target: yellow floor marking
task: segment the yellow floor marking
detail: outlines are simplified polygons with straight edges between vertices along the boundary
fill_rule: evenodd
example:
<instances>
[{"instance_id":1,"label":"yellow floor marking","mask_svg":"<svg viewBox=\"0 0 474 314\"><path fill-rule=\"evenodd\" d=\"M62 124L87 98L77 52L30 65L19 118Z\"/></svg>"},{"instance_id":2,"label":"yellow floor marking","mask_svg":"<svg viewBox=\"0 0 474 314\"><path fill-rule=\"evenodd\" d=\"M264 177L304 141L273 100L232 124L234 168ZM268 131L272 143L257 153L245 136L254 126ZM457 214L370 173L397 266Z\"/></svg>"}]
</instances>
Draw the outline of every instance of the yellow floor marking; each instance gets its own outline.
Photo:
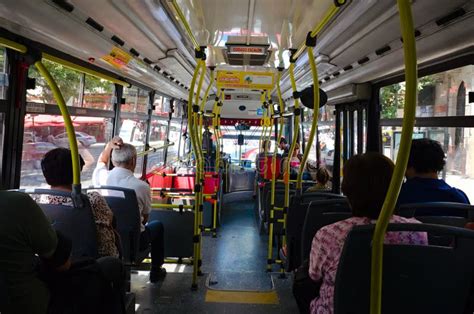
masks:
<instances>
[{"instance_id":1,"label":"yellow floor marking","mask_svg":"<svg viewBox=\"0 0 474 314\"><path fill-rule=\"evenodd\" d=\"M208 290L207 291L205 300L206 302L223 303L235 303L258 304L279 304L279 300L276 291L266 292L259 292L237 291Z\"/></svg>"}]
</instances>

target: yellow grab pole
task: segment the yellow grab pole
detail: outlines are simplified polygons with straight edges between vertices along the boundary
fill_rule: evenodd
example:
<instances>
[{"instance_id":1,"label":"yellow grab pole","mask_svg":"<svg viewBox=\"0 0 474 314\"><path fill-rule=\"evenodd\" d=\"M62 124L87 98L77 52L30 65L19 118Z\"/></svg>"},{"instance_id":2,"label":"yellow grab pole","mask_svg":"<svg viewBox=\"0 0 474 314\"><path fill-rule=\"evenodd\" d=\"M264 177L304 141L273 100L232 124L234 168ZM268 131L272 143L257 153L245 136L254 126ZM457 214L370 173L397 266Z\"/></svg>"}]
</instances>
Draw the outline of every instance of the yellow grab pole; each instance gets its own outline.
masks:
<instances>
[{"instance_id":1,"label":"yellow grab pole","mask_svg":"<svg viewBox=\"0 0 474 314\"><path fill-rule=\"evenodd\" d=\"M198 161L196 165L196 178L195 184L199 184L199 190L196 194L196 202L198 205L199 210L198 213L198 225L200 229L202 225L203 215L203 190L204 186L203 182L204 174L204 160L202 148L202 143L201 138L196 130L198 126L198 112L193 111L193 131L197 144L198 151L197 153L198 157ZM206 67L204 59L200 59L201 67L202 71L198 86L198 90L196 91L195 102L197 106L199 98L206 73ZM201 273L200 269L201 263L201 234L202 230L199 230L198 253L198 275L202 274Z\"/></svg>"},{"instance_id":2,"label":"yellow grab pole","mask_svg":"<svg viewBox=\"0 0 474 314\"><path fill-rule=\"evenodd\" d=\"M274 153L272 157L272 170L271 193L270 211L269 232L268 260L267 270L271 270L272 261L273 257L273 233L274 229L273 222L274 217L275 197L276 173L276 167L278 148L277 144L283 133L284 119L282 115L284 111L284 106L283 102L281 98L281 92L279 95L279 112L280 110L279 127L278 136L275 142L275 146ZM269 104L271 111L271 119L273 123L273 119L274 111L273 104L270 98ZM277 79L276 81L277 87L277 91L279 88L279 82L281 78L281 71L278 71Z\"/></svg>"},{"instance_id":3,"label":"yellow grab pole","mask_svg":"<svg viewBox=\"0 0 474 314\"><path fill-rule=\"evenodd\" d=\"M78 146L74 129L71 118L68 111L66 104L62 95L54 79L46 68L41 61L35 61L35 66L46 81L53 93L53 95L61 112L64 122L69 142L71 152L73 172L73 186L80 191L80 166Z\"/></svg>"},{"instance_id":4,"label":"yellow grab pole","mask_svg":"<svg viewBox=\"0 0 474 314\"><path fill-rule=\"evenodd\" d=\"M202 64L199 60L195 69L191 83L188 98L188 111L187 115L188 123L188 133L190 137L192 148L194 152L197 164L199 159L197 152L199 148L195 137L193 123L193 111L192 107L193 101L193 94L197 77L199 74ZM192 288L197 289L198 264L199 260L199 248L198 246L200 230L199 229L199 210L198 197L194 204L194 211L195 215L194 220L194 235L193 240L194 244L193 255L193 271ZM197 173L196 174L195 185L198 182Z\"/></svg>"},{"instance_id":5,"label":"yellow grab pole","mask_svg":"<svg viewBox=\"0 0 474 314\"><path fill-rule=\"evenodd\" d=\"M179 19L182 23L189 37L192 42L195 49L199 52L201 48L194 35L184 14L178 4L176 0L172 0L172 4L178 15Z\"/></svg>"},{"instance_id":6,"label":"yellow grab pole","mask_svg":"<svg viewBox=\"0 0 474 314\"><path fill-rule=\"evenodd\" d=\"M370 314L380 314L382 311L382 297L383 246L385 234L391 217L393 213L406 169L409 156L415 118L417 97L417 64L416 47L414 33L413 18L411 10L411 1L407 0L397 0L399 12L404 51L405 72L406 87L404 109L404 116L399 150L397 155L396 164L390 185L379 217L377 221L373 237L372 248L371 275L370 310Z\"/></svg>"},{"instance_id":7,"label":"yellow grab pole","mask_svg":"<svg viewBox=\"0 0 474 314\"><path fill-rule=\"evenodd\" d=\"M25 54L27 52L27 48L26 46L10 40L2 37L0 37L0 46Z\"/></svg>"},{"instance_id":8,"label":"yellow grab pole","mask_svg":"<svg viewBox=\"0 0 474 314\"><path fill-rule=\"evenodd\" d=\"M331 5L331 6L326 12L322 20L312 29L311 33L311 37L316 37L321 31L329 22L340 9L342 5L343 5L348 1L346 0L337 0L336 2ZM296 50L296 51L293 55L293 56L296 60L303 52L307 45L303 44Z\"/></svg>"},{"instance_id":9,"label":"yellow grab pole","mask_svg":"<svg viewBox=\"0 0 474 314\"><path fill-rule=\"evenodd\" d=\"M200 105L199 125L199 133L201 144L202 142L203 122L204 115L203 117L205 106L208 96L210 90L213 85L214 79L214 71L211 67L210 80L210 82L206 90L203 98Z\"/></svg>"},{"instance_id":10,"label":"yellow grab pole","mask_svg":"<svg viewBox=\"0 0 474 314\"><path fill-rule=\"evenodd\" d=\"M307 47L307 52L313 78L313 95L314 99L313 104L313 118L312 125L308 141L301 161L300 166L297 177L297 189L300 190L302 189L302 177L305 164L308 158L311 147L318 127L319 111L320 100L319 95L319 86L317 68L314 60L313 47Z\"/></svg>"}]
</instances>

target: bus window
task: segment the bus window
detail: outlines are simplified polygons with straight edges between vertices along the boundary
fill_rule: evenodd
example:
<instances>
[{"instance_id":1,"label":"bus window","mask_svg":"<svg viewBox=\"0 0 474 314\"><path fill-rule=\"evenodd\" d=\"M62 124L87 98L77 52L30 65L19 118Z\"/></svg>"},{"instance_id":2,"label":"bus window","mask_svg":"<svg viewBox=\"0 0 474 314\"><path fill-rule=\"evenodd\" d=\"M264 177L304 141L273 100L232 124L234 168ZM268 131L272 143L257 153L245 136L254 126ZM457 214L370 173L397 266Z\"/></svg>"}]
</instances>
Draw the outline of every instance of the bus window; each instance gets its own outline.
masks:
<instances>
[{"instance_id":1,"label":"bus window","mask_svg":"<svg viewBox=\"0 0 474 314\"><path fill-rule=\"evenodd\" d=\"M181 133L181 123L179 122L172 121L170 125L169 136L169 138L170 142L174 142L174 145L169 147L168 150L168 154L167 158L168 162L170 162L178 158L178 154L180 141Z\"/></svg>"},{"instance_id":2,"label":"bus window","mask_svg":"<svg viewBox=\"0 0 474 314\"><path fill-rule=\"evenodd\" d=\"M238 163L239 159L239 153L241 153L241 159L245 165L251 164L252 167L256 167L254 163L259 152L259 142L261 135L262 127L251 126L249 130L240 131L236 130L233 126L222 127L223 143L223 153L229 154L233 162ZM244 136L244 141L243 145L239 146L238 143L238 135L241 134ZM274 145L273 140L271 144L270 152L274 152Z\"/></svg>"},{"instance_id":3,"label":"bus window","mask_svg":"<svg viewBox=\"0 0 474 314\"><path fill-rule=\"evenodd\" d=\"M166 141L167 134L167 130L168 122L165 120L152 119L151 123L150 138L149 145L153 148L159 147L164 145ZM147 173L153 169L154 167L163 165L164 159L164 150L161 149L157 151L148 155L147 166Z\"/></svg>"},{"instance_id":4,"label":"bus window","mask_svg":"<svg viewBox=\"0 0 474 314\"><path fill-rule=\"evenodd\" d=\"M81 82L84 77L84 75L59 64L45 60L43 60L43 64L49 71L55 80L62 94L67 106L74 106L79 107L82 105L80 101L81 87ZM34 66L30 66L28 76L36 79L35 88L27 90L27 102L32 102L50 104L56 104L53 94L47 83Z\"/></svg>"},{"instance_id":5,"label":"bus window","mask_svg":"<svg viewBox=\"0 0 474 314\"><path fill-rule=\"evenodd\" d=\"M135 170L135 175L141 176L143 168L143 156L139 154L144 151L145 144L146 138L147 126L146 121L142 120L130 119L126 119L122 118L120 121L119 135L123 140L124 142L133 144L136 148L138 154L137 163Z\"/></svg>"},{"instance_id":6,"label":"bus window","mask_svg":"<svg viewBox=\"0 0 474 314\"><path fill-rule=\"evenodd\" d=\"M463 116L469 116L474 114L474 109L468 101L468 93L473 91L474 65L468 65L462 67L426 76L419 79L418 86L418 102L416 110L417 125L434 117L438 118L437 123L443 123L443 117L456 117L458 127L415 127L413 138L430 138L441 143L446 155L446 165L444 170L440 175L452 186L462 188L472 201L474 197L474 141L474 128L462 127L463 121ZM381 87L379 94L381 107L381 133L383 154L395 160L398 152L401 130L401 121L391 119L402 118L405 87L404 82Z\"/></svg>"},{"instance_id":7,"label":"bus window","mask_svg":"<svg viewBox=\"0 0 474 314\"><path fill-rule=\"evenodd\" d=\"M468 92L473 90L472 81L474 77L474 65L469 65L424 77L418 79L418 102L416 110L416 117L423 117L463 116L473 114L471 107L467 101ZM381 119L403 118L403 109L405 89L405 83L401 82L380 88Z\"/></svg>"},{"instance_id":8,"label":"bus window","mask_svg":"<svg viewBox=\"0 0 474 314\"><path fill-rule=\"evenodd\" d=\"M115 102L115 89L114 84L108 81L91 76L85 75L84 93L83 98L83 102L82 106L88 108L98 109L105 110L113 110L113 106Z\"/></svg>"},{"instance_id":9,"label":"bus window","mask_svg":"<svg viewBox=\"0 0 474 314\"><path fill-rule=\"evenodd\" d=\"M129 88L124 88L123 95L125 99L125 103L121 107L121 112L144 113L148 113L149 93L146 91L133 86Z\"/></svg>"},{"instance_id":10,"label":"bus window","mask_svg":"<svg viewBox=\"0 0 474 314\"><path fill-rule=\"evenodd\" d=\"M24 125L23 145L20 186L23 188L36 187L46 187L47 185L42 174L41 167L41 160L46 153L51 150L58 147L69 148L69 143L63 121L62 116L58 115L34 114L26 114ZM92 184L92 173L95 167L100 154L109 140L112 133L112 122L110 118L75 116L71 117L76 132L76 136L78 143L79 152L85 161L85 165L81 174L82 185L87 186Z\"/></svg>"}]
</instances>

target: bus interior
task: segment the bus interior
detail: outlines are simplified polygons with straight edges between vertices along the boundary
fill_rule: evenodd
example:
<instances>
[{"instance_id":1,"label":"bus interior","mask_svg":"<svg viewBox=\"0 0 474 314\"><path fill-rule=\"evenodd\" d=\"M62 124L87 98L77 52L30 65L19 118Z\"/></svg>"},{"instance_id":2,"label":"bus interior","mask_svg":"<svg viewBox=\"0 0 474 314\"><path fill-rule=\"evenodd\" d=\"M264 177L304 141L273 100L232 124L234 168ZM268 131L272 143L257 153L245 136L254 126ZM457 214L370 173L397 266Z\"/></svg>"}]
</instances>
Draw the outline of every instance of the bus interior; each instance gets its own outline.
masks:
<instances>
[{"instance_id":1,"label":"bus interior","mask_svg":"<svg viewBox=\"0 0 474 314\"><path fill-rule=\"evenodd\" d=\"M398 163L396 167L406 167L406 149L413 138L429 138L440 142L446 156L446 164L440 175L449 185L462 189L470 200L474 199L474 0L159 0L39 0L1 0L0 7L0 185L4 190L38 191L49 188L43 176L41 161L46 152L61 146L81 155L85 163L78 183L79 189L94 190L93 174L102 151L115 135L136 147L138 155L134 175L150 184L152 204L151 218L163 222L167 276L159 283L149 282L150 258L123 257L127 270L127 313L295 313L300 311L292 291L296 271L308 257L314 233L328 222L309 232L312 203L325 200L349 208L341 190L344 165L352 156L377 151ZM323 166L330 174L329 190L305 198L305 189L316 184L315 172ZM384 307L382 312L373 311L372 302L382 294L370 289L371 313L396 313ZM299 169L290 174L290 157L300 158ZM52 75L60 95L52 86L37 63ZM413 127L409 126L407 110L413 110ZM335 313L364 313L345 311L337 305ZM412 22L403 13L402 6L409 10ZM123 191L123 205L131 201ZM406 305L412 301L400 299L398 303Z\"/></svg>"}]
</instances>

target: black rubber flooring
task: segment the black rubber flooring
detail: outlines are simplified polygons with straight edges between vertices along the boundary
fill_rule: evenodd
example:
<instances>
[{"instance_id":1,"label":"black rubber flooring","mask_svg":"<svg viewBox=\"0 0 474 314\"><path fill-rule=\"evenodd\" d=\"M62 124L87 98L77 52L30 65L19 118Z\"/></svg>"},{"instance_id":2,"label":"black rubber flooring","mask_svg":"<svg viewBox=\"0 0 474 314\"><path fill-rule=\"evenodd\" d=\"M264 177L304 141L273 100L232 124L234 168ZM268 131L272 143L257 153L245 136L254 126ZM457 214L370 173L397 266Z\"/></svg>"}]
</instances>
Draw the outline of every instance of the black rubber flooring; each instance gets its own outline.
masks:
<instances>
[{"instance_id":1,"label":"black rubber flooring","mask_svg":"<svg viewBox=\"0 0 474 314\"><path fill-rule=\"evenodd\" d=\"M251 193L234 193L226 196L222 212L221 223L217 238L209 236L203 236L203 276L199 277L199 291L191 291L192 273L191 266L177 265L167 265L168 274L163 282L155 284L148 283L148 271L140 271L132 275L132 291L136 293L137 313L254 313L297 313L298 310L291 291L291 276L281 280L278 273L266 273L267 245L267 236L259 236L254 211L255 201L251 198ZM206 302L206 296L210 290L206 286L206 282L214 290L274 291L277 296L275 304L264 304L226 303Z\"/></svg>"}]
</instances>

